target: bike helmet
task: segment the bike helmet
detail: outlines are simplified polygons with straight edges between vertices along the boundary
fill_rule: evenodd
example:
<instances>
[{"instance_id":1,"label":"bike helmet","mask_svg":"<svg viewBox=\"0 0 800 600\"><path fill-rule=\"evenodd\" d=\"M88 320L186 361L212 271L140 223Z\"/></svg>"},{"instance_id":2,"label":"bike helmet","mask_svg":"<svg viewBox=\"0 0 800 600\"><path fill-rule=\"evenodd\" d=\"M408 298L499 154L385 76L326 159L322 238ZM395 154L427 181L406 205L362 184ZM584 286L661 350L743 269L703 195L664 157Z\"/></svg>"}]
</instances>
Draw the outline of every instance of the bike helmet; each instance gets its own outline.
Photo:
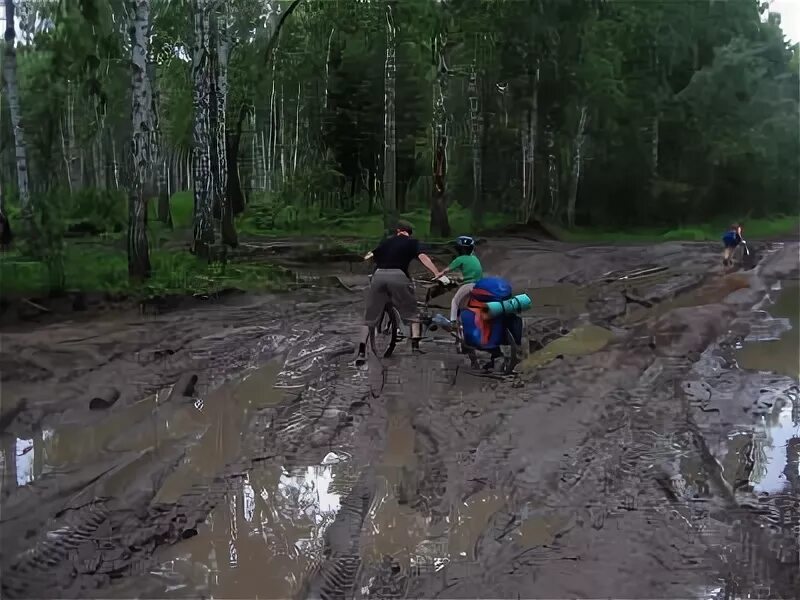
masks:
<instances>
[{"instance_id":1,"label":"bike helmet","mask_svg":"<svg viewBox=\"0 0 800 600\"><path fill-rule=\"evenodd\" d=\"M475 242L473 238L469 236L459 236L456 240L456 247L460 254L465 255L471 254L474 250Z\"/></svg>"}]
</instances>

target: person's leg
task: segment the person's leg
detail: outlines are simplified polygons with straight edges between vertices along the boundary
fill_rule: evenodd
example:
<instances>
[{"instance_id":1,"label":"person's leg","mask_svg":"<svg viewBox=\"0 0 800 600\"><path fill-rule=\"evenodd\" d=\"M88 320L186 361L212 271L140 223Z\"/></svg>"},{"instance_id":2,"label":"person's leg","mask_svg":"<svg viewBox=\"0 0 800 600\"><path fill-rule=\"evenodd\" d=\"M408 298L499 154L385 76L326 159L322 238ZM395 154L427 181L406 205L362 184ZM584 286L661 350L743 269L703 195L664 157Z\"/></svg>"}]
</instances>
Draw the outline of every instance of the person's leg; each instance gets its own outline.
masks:
<instances>
[{"instance_id":1,"label":"person's leg","mask_svg":"<svg viewBox=\"0 0 800 600\"><path fill-rule=\"evenodd\" d=\"M474 287L475 283L469 283L461 286L455 293L451 302L450 321L454 323L457 319L459 310L467 298L470 292Z\"/></svg>"},{"instance_id":2,"label":"person's leg","mask_svg":"<svg viewBox=\"0 0 800 600\"><path fill-rule=\"evenodd\" d=\"M393 304L397 309L404 323L408 323L410 327L410 335L412 343L412 348L417 348L419 339L421 336L421 327L417 313L417 305L413 283L407 278L403 272L399 271L391 271L391 277L387 281L388 292Z\"/></svg>"},{"instance_id":3,"label":"person's leg","mask_svg":"<svg viewBox=\"0 0 800 600\"><path fill-rule=\"evenodd\" d=\"M723 263L724 265L728 265L730 263L734 248L734 247L726 244L724 251L723 258Z\"/></svg>"},{"instance_id":4,"label":"person's leg","mask_svg":"<svg viewBox=\"0 0 800 600\"><path fill-rule=\"evenodd\" d=\"M359 337L358 355L364 357L366 349L366 344L369 334L370 329L375 325L380 318L387 303L390 300L385 278L382 273L376 272L374 276L367 292L365 312L362 326L360 330Z\"/></svg>"}]
</instances>

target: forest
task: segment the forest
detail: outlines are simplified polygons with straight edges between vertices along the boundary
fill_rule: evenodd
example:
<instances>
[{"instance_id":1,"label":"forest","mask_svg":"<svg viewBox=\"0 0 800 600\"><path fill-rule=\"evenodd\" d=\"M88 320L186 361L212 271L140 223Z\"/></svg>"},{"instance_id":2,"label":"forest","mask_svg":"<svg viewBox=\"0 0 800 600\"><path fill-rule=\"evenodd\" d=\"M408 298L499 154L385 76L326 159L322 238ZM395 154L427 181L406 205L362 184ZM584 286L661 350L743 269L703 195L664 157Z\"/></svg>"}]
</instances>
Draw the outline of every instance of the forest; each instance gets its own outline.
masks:
<instances>
[{"instance_id":1,"label":"forest","mask_svg":"<svg viewBox=\"0 0 800 600\"><path fill-rule=\"evenodd\" d=\"M355 244L374 242L401 213L413 220L421 237L433 240L516 225L544 226L568 239L606 235L618 241L639 232L665 239L718 239L726 222L735 218L773 235L797 229L800 152L798 113L800 50L785 40L778 16L757 0L658 0L646 1L558 0L3 0L6 20L2 60L3 93L0 105L0 207L5 234L0 267L4 293L90 288L121 289L144 285L148 291L281 277L267 264L226 264L245 240L270 236L341 237Z\"/></svg>"}]
</instances>

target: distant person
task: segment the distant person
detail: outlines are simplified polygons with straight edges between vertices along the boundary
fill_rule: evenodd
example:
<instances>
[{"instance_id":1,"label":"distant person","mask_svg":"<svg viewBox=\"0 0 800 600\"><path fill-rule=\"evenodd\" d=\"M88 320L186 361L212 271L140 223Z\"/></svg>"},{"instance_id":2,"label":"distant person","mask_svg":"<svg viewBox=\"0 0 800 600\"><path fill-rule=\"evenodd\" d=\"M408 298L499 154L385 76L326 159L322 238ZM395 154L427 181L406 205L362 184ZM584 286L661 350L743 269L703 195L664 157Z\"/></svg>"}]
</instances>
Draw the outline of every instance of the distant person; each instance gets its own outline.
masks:
<instances>
[{"instance_id":1,"label":"distant person","mask_svg":"<svg viewBox=\"0 0 800 600\"><path fill-rule=\"evenodd\" d=\"M410 322L412 350L418 350L421 331L417 317L417 304L413 284L409 272L410 263L416 258L435 276L438 271L432 260L422 252L419 241L412 237L413 229L409 222L401 221L396 226L394 235L383 240L368 256L372 256L375 268L367 294L364 325L359 342L356 364L365 362L366 344L370 328L374 326L380 318L387 303L391 302L400 314L403 322Z\"/></svg>"},{"instance_id":2,"label":"distant person","mask_svg":"<svg viewBox=\"0 0 800 600\"><path fill-rule=\"evenodd\" d=\"M458 311L467 298L474 285L483 275L481 262L474 253L475 247L475 240L469 236L460 236L456 241L456 247L459 255L450 264L445 270L438 274L438 276L459 272L462 278L462 284L455 293L451 303L450 320L453 324L458 317Z\"/></svg>"},{"instance_id":3,"label":"distant person","mask_svg":"<svg viewBox=\"0 0 800 600\"><path fill-rule=\"evenodd\" d=\"M740 224L734 222L722 237L724 247L723 260L723 266L730 266L732 262L732 256L737 246L743 241L742 234L742 228Z\"/></svg>"}]
</instances>

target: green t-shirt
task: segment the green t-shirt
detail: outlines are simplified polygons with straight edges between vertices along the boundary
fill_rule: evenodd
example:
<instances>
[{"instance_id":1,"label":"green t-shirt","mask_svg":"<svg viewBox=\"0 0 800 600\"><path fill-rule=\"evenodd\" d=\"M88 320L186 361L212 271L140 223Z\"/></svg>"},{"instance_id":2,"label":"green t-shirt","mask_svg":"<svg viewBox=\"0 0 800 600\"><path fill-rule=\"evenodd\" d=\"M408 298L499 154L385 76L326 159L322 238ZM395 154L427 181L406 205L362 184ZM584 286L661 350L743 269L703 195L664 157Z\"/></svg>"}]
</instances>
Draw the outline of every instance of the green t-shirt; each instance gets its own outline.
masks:
<instances>
[{"instance_id":1,"label":"green t-shirt","mask_svg":"<svg viewBox=\"0 0 800 600\"><path fill-rule=\"evenodd\" d=\"M449 271L461 271L464 283L473 283L482 278L482 266L478 258L473 254L471 255L463 255L456 258L451 262L448 268Z\"/></svg>"}]
</instances>

